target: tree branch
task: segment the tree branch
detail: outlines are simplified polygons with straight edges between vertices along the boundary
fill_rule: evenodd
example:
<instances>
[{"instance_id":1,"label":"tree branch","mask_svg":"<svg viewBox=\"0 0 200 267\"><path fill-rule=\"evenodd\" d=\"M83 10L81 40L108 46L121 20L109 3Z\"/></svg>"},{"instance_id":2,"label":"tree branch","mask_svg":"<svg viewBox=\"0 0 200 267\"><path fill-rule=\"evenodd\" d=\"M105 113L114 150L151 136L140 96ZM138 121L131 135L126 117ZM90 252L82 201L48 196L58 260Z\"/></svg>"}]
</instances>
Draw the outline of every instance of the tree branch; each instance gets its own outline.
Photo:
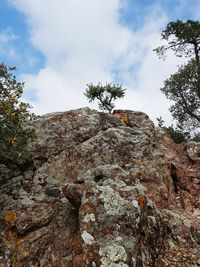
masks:
<instances>
[{"instance_id":1,"label":"tree branch","mask_svg":"<svg viewBox=\"0 0 200 267\"><path fill-rule=\"evenodd\" d=\"M190 116L194 118L200 122L200 117L199 117L191 111L191 110L188 106L188 104L184 96L181 92L182 91L179 91L181 99L182 99L184 108Z\"/></svg>"}]
</instances>

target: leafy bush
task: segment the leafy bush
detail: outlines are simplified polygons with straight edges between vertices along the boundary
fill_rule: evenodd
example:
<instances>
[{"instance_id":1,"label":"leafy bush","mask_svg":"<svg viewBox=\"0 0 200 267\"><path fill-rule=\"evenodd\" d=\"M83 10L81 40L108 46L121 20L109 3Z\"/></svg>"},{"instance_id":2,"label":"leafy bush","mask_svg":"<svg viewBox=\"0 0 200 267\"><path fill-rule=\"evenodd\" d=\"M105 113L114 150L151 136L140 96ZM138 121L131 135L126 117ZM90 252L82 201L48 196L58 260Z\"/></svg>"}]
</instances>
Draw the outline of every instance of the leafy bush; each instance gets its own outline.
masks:
<instances>
[{"instance_id":1,"label":"leafy bush","mask_svg":"<svg viewBox=\"0 0 200 267\"><path fill-rule=\"evenodd\" d=\"M0 66L0 162L7 164L11 162L18 164L24 164L28 157L27 148L29 142L36 137L35 131L31 126L31 122L34 118L34 115L29 112L30 105L26 103L20 102L20 97L22 96L24 84L17 81L15 75L12 74L15 68L7 67L3 62Z\"/></svg>"},{"instance_id":2,"label":"leafy bush","mask_svg":"<svg viewBox=\"0 0 200 267\"><path fill-rule=\"evenodd\" d=\"M169 127L168 126L167 131L172 139L176 144L179 144L189 140L190 138L190 134L189 132L185 132L177 128L174 128L173 125Z\"/></svg>"},{"instance_id":3,"label":"leafy bush","mask_svg":"<svg viewBox=\"0 0 200 267\"><path fill-rule=\"evenodd\" d=\"M191 138L190 133L185 131L184 132L180 125L174 128L174 126L172 125L168 127L164 126L165 121L163 120L161 116L158 119L157 117L158 125L158 126L166 131L174 142L177 144L184 143L182 142L189 141Z\"/></svg>"}]
</instances>

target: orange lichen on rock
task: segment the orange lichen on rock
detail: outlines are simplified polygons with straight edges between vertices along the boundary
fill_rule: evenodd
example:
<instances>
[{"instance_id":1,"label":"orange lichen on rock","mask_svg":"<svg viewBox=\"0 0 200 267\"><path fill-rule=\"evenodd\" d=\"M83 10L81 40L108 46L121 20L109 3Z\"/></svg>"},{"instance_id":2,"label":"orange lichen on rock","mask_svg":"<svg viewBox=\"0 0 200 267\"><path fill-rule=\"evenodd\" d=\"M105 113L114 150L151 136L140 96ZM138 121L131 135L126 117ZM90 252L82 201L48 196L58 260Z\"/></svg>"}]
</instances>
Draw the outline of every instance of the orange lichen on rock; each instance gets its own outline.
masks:
<instances>
[{"instance_id":1,"label":"orange lichen on rock","mask_svg":"<svg viewBox=\"0 0 200 267\"><path fill-rule=\"evenodd\" d=\"M139 165L137 166L141 165L142 161L141 159L137 159L134 161L135 165Z\"/></svg>"},{"instance_id":2,"label":"orange lichen on rock","mask_svg":"<svg viewBox=\"0 0 200 267\"><path fill-rule=\"evenodd\" d=\"M126 116L121 116L121 119L125 122L127 126L130 126L130 120L128 115L124 115Z\"/></svg>"},{"instance_id":3,"label":"orange lichen on rock","mask_svg":"<svg viewBox=\"0 0 200 267\"><path fill-rule=\"evenodd\" d=\"M6 213L4 218L8 225L11 227L15 225L16 216L16 212L13 210L11 210Z\"/></svg>"},{"instance_id":4,"label":"orange lichen on rock","mask_svg":"<svg viewBox=\"0 0 200 267\"><path fill-rule=\"evenodd\" d=\"M71 248L72 248L72 251L74 251L75 255L80 255L82 252L82 243L81 238L78 234L77 236L74 236L69 239L69 243Z\"/></svg>"},{"instance_id":5,"label":"orange lichen on rock","mask_svg":"<svg viewBox=\"0 0 200 267\"><path fill-rule=\"evenodd\" d=\"M138 203L141 210L144 209L144 208L146 204L146 199L145 195L139 195L138 198Z\"/></svg>"},{"instance_id":6,"label":"orange lichen on rock","mask_svg":"<svg viewBox=\"0 0 200 267\"><path fill-rule=\"evenodd\" d=\"M6 234L6 240L9 241L14 238L16 237L17 233L15 231L9 230L8 230Z\"/></svg>"},{"instance_id":7,"label":"orange lichen on rock","mask_svg":"<svg viewBox=\"0 0 200 267\"><path fill-rule=\"evenodd\" d=\"M15 243L15 244L17 248L20 244L21 246L21 242L22 244L27 238L25 235L24 237L18 238Z\"/></svg>"},{"instance_id":8,"label":"orange lichen on rock","mask_svg":"<svg viewBox=\"0 0 200 267\"><path fill-rule=\"evenodd\" d=\"M89 213L95 213L95 208L94 204L91 203L87 204L89 203L84 203L82 206L82 211L83 209L85 214L86 212Z\"/></svg>"},{"instance_id":9,"label":"orange lichen on rock","mask_svg":"<svg viewBox=\"0 0 200 267\"><path fill-rule=\"evenodd\" d=\"M131 125L129 116L123 111L121 110L114 110L112 116L113 116L120 119L124 121L127 126L130 126Z\"/></svg>"},{"instance_id":10,"label":"orange lichen on rock","mask_svg":"<svg viewBox=\"0 0 200 267\"><path fill-rule=\"evenodd\" d=\"M17 232L15 231L13 227L15 226L16 214L17 213L13 210L8 211L5 215L4 218L4 220L5 220L7 224L7 228L5 232L5 236L4 243L6 246L11 243L12 243L14 239L15 240L17 236Z\"/></svg>"}]
</instances>

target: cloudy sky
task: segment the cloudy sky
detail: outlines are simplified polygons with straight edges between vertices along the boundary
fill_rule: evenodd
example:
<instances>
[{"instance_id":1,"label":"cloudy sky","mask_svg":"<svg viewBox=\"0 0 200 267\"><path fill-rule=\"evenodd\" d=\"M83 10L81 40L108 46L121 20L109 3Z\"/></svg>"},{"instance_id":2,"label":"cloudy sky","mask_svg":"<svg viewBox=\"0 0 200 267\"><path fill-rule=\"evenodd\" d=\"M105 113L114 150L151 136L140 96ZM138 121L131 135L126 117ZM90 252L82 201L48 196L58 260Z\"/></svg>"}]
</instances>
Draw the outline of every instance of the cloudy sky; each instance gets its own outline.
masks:
<instances>
[{"instance_id":1,"label":"cloudy sky","mask_svg":"<svg viewBox=\"0 0 200 267\"><path fill-rule=\"evenodd\" d=\"M167 23L178 19L183 20L191 19L200 20L200 0L194 0L69 0L0 0L0 60L8 65L18 67L17 75L18 79L25 81L24 99L33 106L33 111L39 114L57 111L62 111L87 106L98 108L97 104L89 104L87 100L83 94L87 83L119 83L127 89L125 99L116 101L116 109L124 109L139 110L145 112L155 121L157 117L162 116L168 124L171 120L168 109L170 104L159 90L163 85L163 81L173 73L181 63L171 52L165 61L160 60L152 50L161 44L160 32L166 27Z\"/></svg>"}]
</instances>

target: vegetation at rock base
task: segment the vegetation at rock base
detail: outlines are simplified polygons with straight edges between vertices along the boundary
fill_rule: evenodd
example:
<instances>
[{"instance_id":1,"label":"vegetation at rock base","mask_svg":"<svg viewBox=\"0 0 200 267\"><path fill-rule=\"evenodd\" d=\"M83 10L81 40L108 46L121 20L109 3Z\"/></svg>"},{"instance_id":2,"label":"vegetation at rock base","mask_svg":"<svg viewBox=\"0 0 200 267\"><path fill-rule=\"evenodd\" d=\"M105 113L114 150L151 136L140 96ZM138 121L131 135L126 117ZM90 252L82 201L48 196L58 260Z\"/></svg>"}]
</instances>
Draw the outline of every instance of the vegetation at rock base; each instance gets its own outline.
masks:
<instances>
[{"instance_id":1,"label":"vegetation at rock base","mask_svg":"<svg viewBox=\"0 0 200 267\"><path fill-rule=\"evenodd\" d=\"M174 128L173 123L170 127L169 125L168 127L163 124L165 123L164 121L161 117L157 118L158 124L159 127L165 130L165 131L176 144L180 144L187 141L192 140L191 137L190 133L188 131L184 131L179 125L175 127Z\"/></svg>"},{"instance_id":2,"label":"vegetation at rock base","mask_svg":"<svg viewBox=\"0 0 200 267\"><path fill-rule=\"evenodd\" d=\"M172 125L166 128L166 129L173 141L177 144L178 144L188 141L190 138L190 133L182 130L182 129L177 128L179 127L175 127Z\"/></svg>"},{"instance_id":3,"label":"vegetation at rock base","mask_svg":"<svg viewBox=\"0 0 200 267\"><path fill-rule=\"evenodd\" d=\"M165 95L166 97L175 103L171 105L170 110L174 119L175 119L182 128L189 129L193 129L199 127L200 123L200 23L196 21L189 20L185 22L178 20L175 22L171 22L167 25L166 29L162 31L161 35L163 40L167 41L167 45L161 46L153 50L161 57L165 57L167 51L172 50L176 56L189 58L189 61L185 64L179 67L178 71L174 74L170 75L172 76L164 82L164 86L161 90Z\"/></svg>"},{"instance_id":4,"label":"vegetation at rock base","mask_svg":"<svg viewBox=\"0 0 200 267\"><path fill-rule=\"evenodd\" d=\"M13 67L7 67L3 62L0 66L0 162L6 164L10 162L18 164L24 164L28 157L27 147L29 142L36 137L35 130L30 126L31 122L34 118L33 114L29 112L30 105L21 101L20 99L23 93L24 83L18 82L15 75L12 72L16 69Z\"/></svg>"},{"instance_id":5,"label":"vegetation at rock base","mask_svg":"<svg viewBox=\"0 0 200 267\"><path fill-rule=\"evenodd\" d=\"M84 95L88 98L89 102L94 102L96 99L98 102L99 108L102 110L106 110L110 113L115 106L113 102L114 101L119 98L123 98L125 94L125 89L122 88L122 85L107 83L106 85L101 85L103 84L99 83L97 85L93 85L91 82L91 84L87 84L87 87L85 92Z\"/></svg>"},{"instance_id":6,"label":"vegetation at rock base","mask_svg":"<svg viewBox=\"0 0 200 267\"><path fill-rule=\"evenodd\" d=\"M165 122L161 116L158 118L156 118L158 123L158 127L163 129L170 137L176 144L180 144L184 142L192 141L196 142L200 142L200 133L193 132L192 135L189 131L185 131L180 125L174 126L172 123L171 126L165 126Z\"/></svg>"}]
</instances>

